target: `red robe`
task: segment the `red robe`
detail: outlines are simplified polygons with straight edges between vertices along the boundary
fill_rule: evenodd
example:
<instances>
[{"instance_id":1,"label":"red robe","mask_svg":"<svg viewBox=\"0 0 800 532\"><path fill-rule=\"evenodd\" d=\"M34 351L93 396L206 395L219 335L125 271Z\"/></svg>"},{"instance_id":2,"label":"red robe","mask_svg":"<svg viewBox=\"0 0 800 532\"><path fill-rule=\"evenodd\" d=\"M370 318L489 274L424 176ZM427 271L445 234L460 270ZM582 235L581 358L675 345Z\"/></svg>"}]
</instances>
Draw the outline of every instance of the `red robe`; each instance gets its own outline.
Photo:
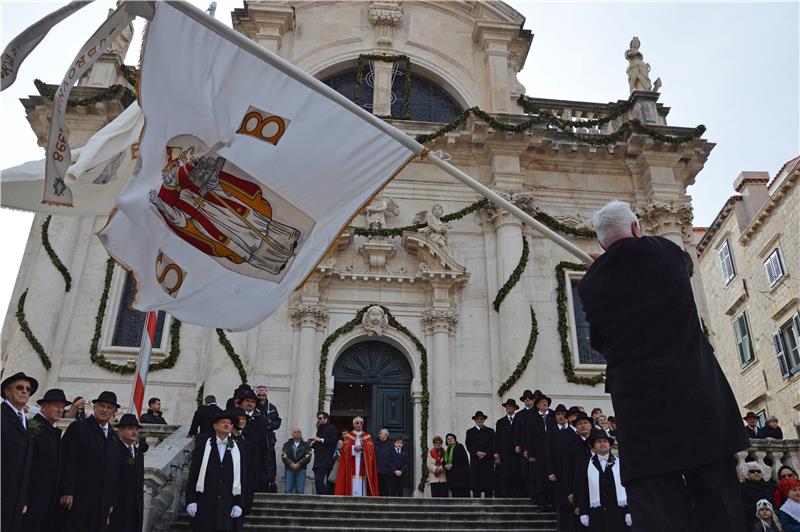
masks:
<instances>
[{"instance_id":1,"label":"red robe","mask_svg":"<svg viewBox=\"0 0 800 532\"><path fill-rule=\"evenodd\" d=\"M355 434L352 430L347 435L342 446L339 465L335 487L335 495L346 496L352 495L352 481L356 471L355 460L352 451L357 439ZM367 479L367 496L379 496L379 490L375 449L373 441L369 434L362 432L361 436L362 446L360 470L362 476Z\"/></svg>"}]
</instances>

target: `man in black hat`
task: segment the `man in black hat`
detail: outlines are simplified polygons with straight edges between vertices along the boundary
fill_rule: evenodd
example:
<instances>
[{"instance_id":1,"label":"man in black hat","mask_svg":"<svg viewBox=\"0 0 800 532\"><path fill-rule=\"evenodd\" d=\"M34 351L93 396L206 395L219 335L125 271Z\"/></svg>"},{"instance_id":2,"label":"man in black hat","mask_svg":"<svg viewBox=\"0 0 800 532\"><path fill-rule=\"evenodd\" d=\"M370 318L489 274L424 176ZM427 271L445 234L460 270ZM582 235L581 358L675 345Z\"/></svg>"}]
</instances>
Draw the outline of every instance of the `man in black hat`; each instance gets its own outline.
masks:
<instances>
[{"instance_id":1,"label":"man in black hat","mask_svg":"<svg viewBox=\"0 0 800 532\"><path fill-rule=\"evenodd\" d=\"M214 395L209 395L204 398L204 404L199 406L195 412L190 427L189 436L196 436L199 434L204 434L213 432L213 418L223 410L218 406Z\"/></svg>"},{"instance_id":2,"label":"man in black hat","mask_svg":"<svg viewBox=\"0 0 800 532\"><path fill-rule=\"evenodd\" d=\"M73 422L67 429L62 440L62 473L60 481L60 503L66 510L62 531L67 532L100 532L105 530L117 499L120 452L119 440L110 423L119 406L116 395L109 391L104 391L93 401L94 407L93 414L83 420Z\"/></svg>"},{"instance_id":3,"label":"man in black hat","mask_svg":"<svg viewBox=\"0 0 800 532\"><path fill-rule=\"evenodd\" d=\"M753 411L747 413L742 419L746 422L745 429L746 434L748 438L753 439L761 439L757 425L758 421L758 417Z\"/></svg>"},{"instance_id":4,"label":"man in black hat","mask_svg":"<svg viewBox=\"0 0 800 532\"><path fill-rule=\"evenodd\" d=\"M37 401L41 410L29 422L33 448L30 481L28 491L27 510L23 519L23 530L30 532L48 532L57 528L55 518L58 502L58 489L59 485L61 430L54 425L62 418L65 407L71 404L61 389L51 389L46 392L43 398Z\"/></svg>"},{"instance_id":5,"label":"man in black hat","mask_svg":"<svg viewBox=\"0 0 800 532\"><path fill-rule=\"evenodd\" d=\"M507 414L496 421L495 434L495 446L494 457L499 475L499 496L508 498L521 496L519 483L521 472L521 456L515 452L514 435L513 431L516 415L519 407L513 398L509 398L502 404Z\"/></svg>"},{"instance_id":6,"label":"man in black hat","mask_svg":"<svg viewBox=\"0 0 800 532\"><path fill-rule=\"evenodd\" d=\"M630 498L630 507L637 529L649 532L686 530L694 520L704 532L745 530L740 510L734 502L740 495L734 455L750 445L742 429L735 397L702 330L687 267L687 255L682 248L664 237L643 237L636 216L625 202L613 201L594 214L592 222L605 253L597 257L580 282L578 290L590 328L591 345L607 359L606 392L611 394L621 452L626 466L620 470ZM680 431L663 419L680 419ZM683 406L699 404L703 407L687 413ZM676 390L682 400L675 401Z\"/></svg>"},{"instance_id":7,"label":"man in black hat","mask_svg":"<svg viewBox=\"0 0 800 532\"><path fill-rule=\"evenodd\" d=\"M144 454L137 444L141 426L134 415L129 413L123 415L116 427L117 431L120 460L118 467L118 498L110 518L109 532L141 532L143 524L143 492Z\"/></svg>"},{"instance_id":8,"label":"man in black hat","mask_svg":"<svg viewBox=\"0 0 800 532\"><path fill-rule=\"evenodd\" d=\"M615 440L601 430L593 429L587 441L592 451L591 457L587 460L578 463L577 483L575 488L576 504L579 510L581 524L591 532L618 532L627 530L632 524L631 516L628 512L627 493L620 480L620 459L610 451Z\"/></svg>"},{"instance_id":9,"label":"man in black hat","mask_svg":"<svg viewBox=\"0 0 800 532\"><path fill-rule=\"evenodd\" d=\"M236 525L235 521L243 515L245 476L241 449L231 436L233 425L239 421L233 412L226 411L216 415L213 422L214 433L196 439L186 486L186 510L192 519L192 529L196 531L232 531Z\"/></svg>"},{"instance_id":10,"label":"man in black hat","mask_svg":"<svg viewBox=\"0 0 800 532\"><path fill-rule=\"evenodd\" d=\"M257 475L253 468L255 448L245 436L243 432L247 426L248 418L245 411L241 408L234 408L231 412L239 423L232 425L231 436L240 448L240 452L242 467L241 467L243 479L243 515L249 515L252 509L254 499L255 481ZM243 516L240 520L244 520Z\"/></svg>"},{"instance_id":11,"label":"man in black hat","mask_svg":"<svg viewBox=\"0 0 800 532\"><path fill-rule=\"evenodd\" d=\"M250 444L253 462L248 465L248 473L253 475L253 487L256 492L267 490L266 479L268 464L269 441L268 434L269 420L256 409L257 397L253 390L247 389L240 393L240 403L246 418L246 425L241 432Z\"/></svg>"},{"instance_id":12,"label":"man in black hat","mask_svg":"<svg viewBox=\"0 0 800 532\"><path fill-rule=\"evenodd\" d=\"M588 452L585 441L591 431L591 422L589 418L574 406L568 410L560 403L555 410L557 422L557 429L550 432L550 443L546 462L548 479L555 483L554 498L554 505L558 515L559 531L574 530L575 518L573 512L574 506L570 498L574 478L575 456L581 452L581 447ZM584 437L580 437L574 426L568 419L574 420L579 419L583 420L580 425ZM562 418L566 425L562 425Z\"/></svg>"},{"instance_id":13,"label":"man in black hat","mask_svg":"<svg viewBox=\"0 0 800 532\"><path fill-rule=\"evenodd\" d=\"M548 445L550 437L549 433L557 429L553 412L549 408L552 400L544 394L536 396L534 402L535 410L530 410L526 418L525 427L525 434L523 442L523 457L529 461L529 492L533 500L545 510L552 506L553 493L553 483L548 479L547 464Z\"/></svg>"},{"instance_id":14,"label":"man in black hat","mask_svg":"<svg viewBox=\"0 0 800 532\"><path fill-rule=\"evenodd\" d=\"M148 409L146 413L142 415L140 419L141 423L150 424L167 424L167 423L163 416L163 412L161 410L161 400L156 397L151 397L148 402Z\"/></svg>"},{"instance_id":15,"label":"man in black hat","mask_svg":"<svg viewBox=\"0 0 800 532\"><path fill-rule=\"evenodd\" d=\"M522 408L518 411L515 417L515 422L512 428L514 439L515 451L520 457L521 470L520 475L520 496L527 497L531 496L530 489L529 474L530 466L527 458L523 456L525 441L527 434L527 427L528 417L535 409L534 405L536 396L531 390L525 390L519 400L523 403Z\"/></svg>"},{"instance_id":16,"label":"man in black hat","mask_svg":"<svg viewBox=\"0 0 800 532\"><path fill-rule=\"evenodd\" d=\"M2 449L0 453L2 478L0 482L2 490L0 498L2 531L15 532L21 530L22 519L27 500L33 445L24 409L28 401L38 387L38 382L21 371L1 381L0 393L3 399L2 408L2 432L0 443Z\"/></svg>"},{"instance_id":17,"label":"man in black hat","mask_svg":"<svg viewBox=\"0 0 800 532\"><path fill-rule=\"evenodd\" d=\"M338 440L336 428L330 421L330 415L326 412L320 411L317 415L317 429L315 437L311 438L312 446L314 453L314 457L313 470L315 479L316 495L326 495L330 494L326 480L330 474L334 463L334 454L337 448Z\"/></svg>"},{"instance_id":18,"label":"man in black hat","mask_svg":"<svg viewBox=\"0 0 800 532\"><path fill-rule=\"evenodd\" d=\"M495 433L493 429L484 425L487 417L482 411L477 411L472 418L476 425L466 431L465 445L470 456L470 487L474 498L481 498L482 493L487 498L493 498L495 485L494 464Z\"/></svg>"},{"instance_id":19,"label":"man in black hat","mask_svg":"<svg viewBox=\"0 0 800 532\"><path fill-rule=\"evenodd\" d=\"M265 483L267 487L267 491L273 493L277 493L277 487L275 482L277 471L277 459L275 450L277 439L275 432L281 427L282 420L275 404L268 400L267 391L265 386L260 386L257 396L259 402L262 406L260 411L262 416L267 420L267 450L264 457L265 471Z\"/></svg>"}]
</instances>

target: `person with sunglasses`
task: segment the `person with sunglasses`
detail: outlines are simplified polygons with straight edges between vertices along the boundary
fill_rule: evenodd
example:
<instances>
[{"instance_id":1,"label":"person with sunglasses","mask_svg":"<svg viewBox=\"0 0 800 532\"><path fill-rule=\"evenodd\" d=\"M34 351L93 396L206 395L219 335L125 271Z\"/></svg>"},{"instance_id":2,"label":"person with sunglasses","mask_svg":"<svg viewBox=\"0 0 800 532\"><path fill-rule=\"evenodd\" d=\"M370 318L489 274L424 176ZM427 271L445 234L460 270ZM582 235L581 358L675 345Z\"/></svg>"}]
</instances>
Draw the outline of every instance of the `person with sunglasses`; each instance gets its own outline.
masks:
<instances>
[{"instance_id":1,"label":"person with sunglasses","mask_svg":"<svg viewBox=\"0 0 800 532\"><path fill-rule=\"evenodd\" d=\"M774 486L770 486L765 480L764 472L759 464L755 462L751 462L747 464L745 480L740 484L742 499L742 505L744 518L746 522L748 531L756 520L756 516L753 511L758 501L762 499L769 499L774 492Z\"/></svg>"},{"instance_id":2,"label":"person with sunglasses","mask_svg":"<svg viewBox=\"0 0 800 532\"><path fill-rule=\"evenodd\" d=\"M316 495L329 495L330 491L327 484L327 479L331 472L335 460L334 455L337 448L338 439L336 427L331 423L329 413L320 411L317 415L317 427L316 436L310 439L314 453L314 463L312 468L314 475L316 490Z\"/></svg>"},{"instance_id":3,"label":"person with sunglasses","mask_svg":"<svg viewBox=\"0 0 800 532\"><path fill-rule=\"evenodd\" d=\"M27 506L27 493L30 475L32 451L32 437L25 414L24 408L38 387L38 382L21 371L1 381L0 394L2 398L2 434L0 442L0 458L2 465L2 475L0 481L2 492L0 496L2 531L21 531L21 522Z\"/></svg>"}]
</instances>

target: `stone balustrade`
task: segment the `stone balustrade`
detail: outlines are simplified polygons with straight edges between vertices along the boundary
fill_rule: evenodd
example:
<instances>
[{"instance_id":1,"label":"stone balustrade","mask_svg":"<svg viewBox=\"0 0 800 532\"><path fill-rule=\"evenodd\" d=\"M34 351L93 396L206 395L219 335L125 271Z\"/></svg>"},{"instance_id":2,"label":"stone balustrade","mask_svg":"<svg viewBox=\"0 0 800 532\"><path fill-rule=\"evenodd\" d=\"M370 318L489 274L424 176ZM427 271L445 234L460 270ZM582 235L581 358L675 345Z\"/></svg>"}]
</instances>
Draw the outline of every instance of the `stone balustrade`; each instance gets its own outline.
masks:
<instances>
[{"instance_id":1,"label":"stone balustrade","mask_svg":"<svg viewBox=\"0 0 800 532\"><path fill-rule=\"evenodd\" d=\"M612 122L599 126L587 126L583 123L590 120L603 118L609 115L611 106L608 104L602 104L587 102L554 100L550 99L534 98L528 100L539 109L544 112L551 114L565 121L570 121L574 123L573 132L584 134L607 134L612 132L614 123Z\"/></svg>"},{"instance_id":2,"label":"stone balustrade","mask_svg":"<svg viewBox=\"0 0 800 532\"><path fill-rule=\"evenodd\" d=\"M177 515L183 510L183 491L188 472L191 454L194 444L194 438L188 436L189 424L178 427L170 426L173 432L145 454L144 473L144 530L148 532L158 532L170 530L172 523ZM154 425L147 425L148 429Z\"/></svg>"},{"instance_id":3,"label":"stone balustrade","mask_svg":"<svg viewBox=\"0 0 800 532\"><path fill-rule=\"evenodd\" d=\"M770 440L750 439L751 446L748 450L737 453L737 469L739 476L742 481L746 476L746 469L749 462L755 461L761 467L765 480L771 480L778 481L778 470L784 465L788 465L796 471L800 468L800 440L795 439L787 440Z\"/></svg>"},{"instance_id":4,"label":"stone balustrade","mask_svg":"<svg viewBox=\"0 0 800 532\"><path fill-rule=\"evenodd\" d=\"M147 424L143 424L139 432L140 439L144 438L151 450L176 431L180 427L176 425ZM71 418L65 418L58 421L56 426L64 431L75 420ZM188 434L188 427L186 431ZM112 423L112 426L116 424Z\"/></svg>"}]
</instances>

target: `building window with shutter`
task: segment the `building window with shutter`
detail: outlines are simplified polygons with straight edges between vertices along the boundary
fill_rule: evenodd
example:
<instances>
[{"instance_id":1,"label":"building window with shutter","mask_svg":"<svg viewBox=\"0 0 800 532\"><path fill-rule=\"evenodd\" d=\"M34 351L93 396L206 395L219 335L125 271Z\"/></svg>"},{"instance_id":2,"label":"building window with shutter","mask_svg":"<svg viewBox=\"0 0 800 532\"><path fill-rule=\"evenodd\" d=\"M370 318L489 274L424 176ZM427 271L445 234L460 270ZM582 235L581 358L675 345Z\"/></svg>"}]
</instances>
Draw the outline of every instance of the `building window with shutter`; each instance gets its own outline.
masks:
<instances>
[{"instance_id":1,"label":"building window with shutter","mask_svg":"<svg viewBox=\"0 0 800 532\"><path fill-rule=\"evenodd\" d=\"M723 279L725 284L728 285L735 276L736 274L730 249L729 241L725 240L718 250L718 254L720 261Z\"/></svg>"},{"instance_id":2,"label":"building window with shutter","mask_svg":"<svg viewBox=\"0 0 800 532\"><path fill-rule=\"evenodd\" d=\"M742 368L751 363L755 358L754 352L752 344L749 325L746 313L743 312L733 320L734 337L736 344Z\"/></svg>"},{"instance_id":3,"label":"building window with shutter","mask_svg":"<svg viewBox=\"0 0 800 532\"><path fill-rule=\"evenodd\" d=\"M135 282L131 273L126 272L114 323L111 347L140 348L146 313L133 309L132 305L134 296ZM167 314L163 311L159 311L157 320L154 349L160 349L163 338L164 327Z\"/></svg>"},{"instance_id":4,"label":"building window with shutter","mask_svg":"<svg viewBox=\"0 0 800 532\"><path fill-rule=\"evenodd\" d=\"M773 345L776 352L781 373L783 378L787 378L798 371L800 371L800 313L779 328L773 336Z\"/></svg>"},{"instance_id":5,"label":"building window with shutter","mask_svg":"<svg viewBox=\"0 0 800 532\"><path fill-rule=\"evenodd\" d=\"M770 287L774 286L784 275L784 270L779 250L776 248L764 263L764 265Z\"/></svg>"},{"instance_id":6,"label":"building window with shutter","mask_svg":"<svg viewBox=\"0 0 800 532\"><path fill-rule=\"evenodd\" d=\"M758 419L757 426L758 429L765 427L766 425L767 414L765 409L761 409L756 412L755 413Z\"/></svg>"}]
</instances>

